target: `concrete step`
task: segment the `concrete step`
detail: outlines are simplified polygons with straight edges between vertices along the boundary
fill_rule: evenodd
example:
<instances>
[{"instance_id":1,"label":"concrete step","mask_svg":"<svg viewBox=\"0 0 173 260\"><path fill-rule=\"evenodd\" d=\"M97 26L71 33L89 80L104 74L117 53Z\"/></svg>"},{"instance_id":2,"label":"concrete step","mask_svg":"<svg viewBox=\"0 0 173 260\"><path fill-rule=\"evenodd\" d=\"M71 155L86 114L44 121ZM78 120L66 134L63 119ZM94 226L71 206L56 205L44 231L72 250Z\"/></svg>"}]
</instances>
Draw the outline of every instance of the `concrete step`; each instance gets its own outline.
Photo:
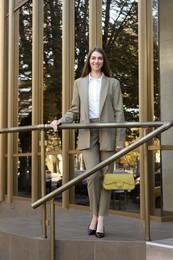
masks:
<instances>
[{"instance_id":1,"label":"concrete step","mask_svg":"<svg viewBox=\"0 0 173 260\"><path fill-rule=\"evenodd\" d=\"M146 245L146 259L149 260L172 260L173 258L173 239L167 239L163 240L160 240L152 242L147 242Z\"/></svg>"}]
</instances>

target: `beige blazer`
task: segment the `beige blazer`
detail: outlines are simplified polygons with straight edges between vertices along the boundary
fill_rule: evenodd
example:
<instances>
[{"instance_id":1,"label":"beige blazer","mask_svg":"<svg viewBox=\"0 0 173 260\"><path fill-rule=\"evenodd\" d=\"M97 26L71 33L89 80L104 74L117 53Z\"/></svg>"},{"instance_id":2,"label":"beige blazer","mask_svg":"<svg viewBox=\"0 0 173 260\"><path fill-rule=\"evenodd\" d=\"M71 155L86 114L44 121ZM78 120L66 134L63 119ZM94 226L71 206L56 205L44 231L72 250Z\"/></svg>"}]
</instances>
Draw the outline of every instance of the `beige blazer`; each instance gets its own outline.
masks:
<instances>
[{"instance_id":1,"label":"beige blazer","mask_svg":"<svg viewBox=\"0 0 173 260\"><path fill-rule=\"evenodd\" d=\"M100 123L104 123L123 122L124 120L124 115L122 95L119 81L113 78L107 77L104 75L102 79L102 82L100 96ZM70 108L64 116L60 119L61 123L71 123L79 118L79 123L89 123L88 95L89 76L77 79L74 83L73 98L72 103ZM124 146L125 136L125 129L118 128L116 132L114 128L104 128L100 130L99 134L100 142L100 150L105 151L115 151L115 145ZM81 150L90 148L90 129L79 129L78 149Z\"/></svg>"}]
</instances>

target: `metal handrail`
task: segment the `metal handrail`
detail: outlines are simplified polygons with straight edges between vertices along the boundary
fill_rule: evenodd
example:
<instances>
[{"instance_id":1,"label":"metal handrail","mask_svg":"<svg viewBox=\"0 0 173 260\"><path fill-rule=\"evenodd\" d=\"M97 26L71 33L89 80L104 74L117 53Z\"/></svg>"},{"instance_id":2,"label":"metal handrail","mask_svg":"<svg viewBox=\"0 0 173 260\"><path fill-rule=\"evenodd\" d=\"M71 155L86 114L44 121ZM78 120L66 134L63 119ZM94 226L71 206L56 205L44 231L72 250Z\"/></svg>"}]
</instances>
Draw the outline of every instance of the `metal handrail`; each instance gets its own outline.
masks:
<instances>
[{"instance_id":1,"label":"metal handrail","mask_svg":"<svg viewBox=\"0 0 173 260\"><path fill-rule=\"evenodd\" d=\"M100 163L96 166L90 170L87 170L79 176L78 176L74 178L55 190L50 193L46 195L42 198L33 203L32 206L34 209L51 200L59 194L70 188L79 182L88 177L97 171L128 153L129 152L140 146L154 137L168 129L173 126L173 122L163 122L161 126L148 134L140 139L139 139L133 143L123 149ZM126 127L130 125L131 127L131 123L127 124L126 123L122 123L118 125L120 126L118 127ZM79 128L83 128L83 125L78 124L77 127ZM68 127L64 125L60 128L67 129ZM95 124L94 128L96 127L100 127L100 124ZM141 125L146 126L146 124L140 124L141 127ZM89 125L86 125L87 128L89 128ZM74 128L75 125L70 128ZM154 123L150 125L154 126ZM157 124L160 125L160 124L161 123Z\"/></svg>"},{"instance_id":2,"label":"metal handrail","mask_svg":"<svg viewBox=\"0 0 173 260\"><path fill-rule=\"evenodd\" d=\"M79 124L63 124L59 126L59 129L82 129L101 128L131 128L150 127L157 127L161 126L166 123L170 123L171 122L158 121L156 122L134 122L116 123L97 123ZM48 124L39 124L37 125L33 125L16 127L4 128L0 128L0 134L7 133L22 132L29 131L48 130L52 129L52 127Z\"/></svg>"}]
</instances>

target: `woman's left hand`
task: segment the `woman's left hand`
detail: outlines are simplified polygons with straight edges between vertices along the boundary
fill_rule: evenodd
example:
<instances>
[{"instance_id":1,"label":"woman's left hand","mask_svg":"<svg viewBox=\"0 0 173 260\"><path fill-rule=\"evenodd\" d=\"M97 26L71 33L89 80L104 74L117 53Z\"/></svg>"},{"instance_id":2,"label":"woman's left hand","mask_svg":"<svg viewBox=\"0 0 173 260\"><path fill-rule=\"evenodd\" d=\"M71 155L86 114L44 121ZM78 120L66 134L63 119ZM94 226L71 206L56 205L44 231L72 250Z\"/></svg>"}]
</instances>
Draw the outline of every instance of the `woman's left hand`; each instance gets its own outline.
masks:
<instances>
[{"instance_id":1,"label":"woman's left hand","mask_svg":"<svg viewBox=\"0 0 173 260\"><path fill-rule=\"evenodd\" d=\"M121 146L116 146L116 150L115 148L116 152L122 151L121 150L125 147Z\"/></svg>"}]
</instances>

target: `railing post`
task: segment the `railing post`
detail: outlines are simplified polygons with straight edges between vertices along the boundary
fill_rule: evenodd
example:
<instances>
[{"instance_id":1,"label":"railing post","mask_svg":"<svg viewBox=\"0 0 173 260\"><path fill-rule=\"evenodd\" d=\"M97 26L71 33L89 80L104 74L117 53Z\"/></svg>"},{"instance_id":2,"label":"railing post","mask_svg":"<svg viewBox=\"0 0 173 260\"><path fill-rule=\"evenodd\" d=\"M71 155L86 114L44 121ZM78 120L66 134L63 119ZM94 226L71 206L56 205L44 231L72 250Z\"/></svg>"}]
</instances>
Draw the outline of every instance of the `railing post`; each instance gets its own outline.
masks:
<instances>
[{"instance_id":1,"label":"railing post","mask_svg":"<svg viewBox=\"0 0 173 260\"><path fill-rule=\"evenodd\" d=\"M149 195L150 191L149 186L149 175L148 158L148 145L146 141L143 146L144 146L144 179L144 194L145 204L144 202L145 208L145 239L146 241L150 241L151 240L150 235L150 210ZM147 130L145 127L144 132L144 137L147 133Z\"/></svg>"},{"instance_id":2,"label":"railing post","mask_svg":"<svg viewBox=\"0 0 173 260\"><path fill-rule=\"evenodd\" d=\"M41 131L41 195L43 198L46 194L45 176L45 132L43 128ZM47 238L47 233L46 216L46 204L45 202L42 206L42 238Z\"/></svg>"},{"instance_id":3,"label":"railing post","mask_svg":"<svg viewBox=\"0 0 173 260\"><path fill-rule=\"evenodd\" d=\"M54 199L51 200L50 209L50 260L55 260L55 206Z\"/></svg>"}]
</instances>

